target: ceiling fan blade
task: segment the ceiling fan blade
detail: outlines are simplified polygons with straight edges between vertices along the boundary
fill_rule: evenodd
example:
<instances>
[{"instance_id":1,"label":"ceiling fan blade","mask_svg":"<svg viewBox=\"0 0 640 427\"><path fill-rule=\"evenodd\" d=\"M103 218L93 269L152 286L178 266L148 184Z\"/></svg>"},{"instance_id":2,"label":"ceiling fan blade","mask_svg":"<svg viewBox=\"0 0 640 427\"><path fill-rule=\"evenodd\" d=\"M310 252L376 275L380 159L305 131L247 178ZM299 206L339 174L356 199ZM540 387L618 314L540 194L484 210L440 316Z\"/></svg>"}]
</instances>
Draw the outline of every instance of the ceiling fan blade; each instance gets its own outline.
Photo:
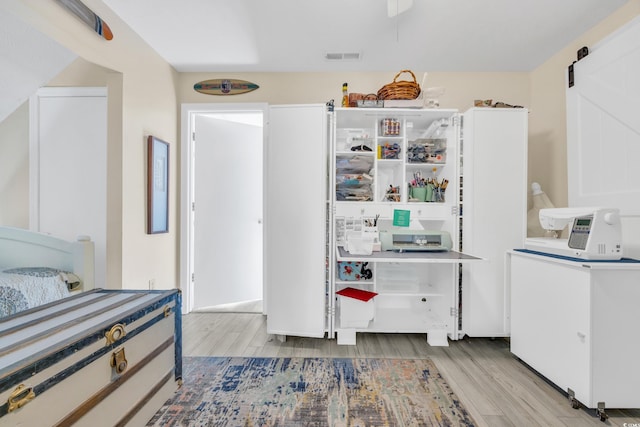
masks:
<instances>
[{"instance_id":1,"label":"ceiling fan blade","mask_svg":"<svg viewBox=\"0 0 640 427\"><path fill-rule=\"evenodd\" d=\"M413 5L413 0L387 0L387 8L389 17L393 17L402 13L410 9Z\"/></svg>"}]
</instances>

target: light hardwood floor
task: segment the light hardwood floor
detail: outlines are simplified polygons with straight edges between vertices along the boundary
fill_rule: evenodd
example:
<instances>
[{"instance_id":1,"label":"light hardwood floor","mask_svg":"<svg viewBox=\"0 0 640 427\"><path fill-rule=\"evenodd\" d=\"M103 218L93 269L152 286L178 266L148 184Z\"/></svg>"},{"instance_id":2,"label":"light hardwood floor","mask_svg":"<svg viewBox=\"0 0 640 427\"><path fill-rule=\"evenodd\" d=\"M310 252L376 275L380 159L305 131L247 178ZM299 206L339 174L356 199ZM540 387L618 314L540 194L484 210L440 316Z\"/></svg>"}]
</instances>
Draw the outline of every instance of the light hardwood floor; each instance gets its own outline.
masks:
<instances>
[{"instance_id":1,"label":"light hardwood floor","mask_svg":"<svg viewBox=\"0 0 640 427\"><path fill-rule=\"evenodd\" d=\"M356 346L338 346L336 340L290 337L284 342L266 333L266 318L260 314L246 313L191 313L183 317L183 356L289 357L410 358L430 358L476 421L479 426L497 427L510 426L572 427L595 426L640 427L640 409L620 410L606 409L609 419L602 423L593 410L572 408L565 394L539 376L510 353L508 341L501 339L482 339L478 338L450 341L450 347L432 347L428 345L424 334L358 334Z\"/></svg>"}]
</instances>

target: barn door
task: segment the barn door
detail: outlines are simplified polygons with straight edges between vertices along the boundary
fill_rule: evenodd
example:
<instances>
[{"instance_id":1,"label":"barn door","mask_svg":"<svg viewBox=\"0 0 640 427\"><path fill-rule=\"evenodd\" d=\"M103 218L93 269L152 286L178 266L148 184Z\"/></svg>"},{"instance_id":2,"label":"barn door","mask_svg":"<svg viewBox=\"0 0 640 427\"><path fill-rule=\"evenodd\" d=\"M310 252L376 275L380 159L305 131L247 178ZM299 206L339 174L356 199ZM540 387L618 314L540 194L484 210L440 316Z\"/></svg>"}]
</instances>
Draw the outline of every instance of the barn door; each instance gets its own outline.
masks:
<instances>
[{"instance_id":1,"label":"barn door","mask_svg":"<svg viewBox=\"0 0 640 427\"><path fill-rule=\"evenodd\" d=\"M593 48L591 53L574 65L574 86L567 89L567 138L569 206L607 206L620 208L623 215L640 215L640 19L636 19Z\"/></svg>"}]
</instances>

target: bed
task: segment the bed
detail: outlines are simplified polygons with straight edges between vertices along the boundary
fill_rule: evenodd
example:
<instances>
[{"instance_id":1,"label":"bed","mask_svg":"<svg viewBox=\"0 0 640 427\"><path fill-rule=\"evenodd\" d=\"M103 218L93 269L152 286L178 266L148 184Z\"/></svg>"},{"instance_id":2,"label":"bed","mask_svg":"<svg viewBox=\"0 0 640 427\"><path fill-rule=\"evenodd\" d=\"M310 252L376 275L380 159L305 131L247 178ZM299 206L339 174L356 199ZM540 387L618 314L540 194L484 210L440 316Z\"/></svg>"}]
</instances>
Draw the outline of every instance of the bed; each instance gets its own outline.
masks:
<instances>
[{"instance_id":1,"label":"bed","mask_svg":"<svg viewBox=\"0 0 640 427\"><path fill-rule=\"evenodd\" d=\"M18 228L1 226L0 231L0 318L55 301L94 288L94 245L88 236L81 236L75 241L68 241L45 234Z\"/></svg>"}]
</instances>

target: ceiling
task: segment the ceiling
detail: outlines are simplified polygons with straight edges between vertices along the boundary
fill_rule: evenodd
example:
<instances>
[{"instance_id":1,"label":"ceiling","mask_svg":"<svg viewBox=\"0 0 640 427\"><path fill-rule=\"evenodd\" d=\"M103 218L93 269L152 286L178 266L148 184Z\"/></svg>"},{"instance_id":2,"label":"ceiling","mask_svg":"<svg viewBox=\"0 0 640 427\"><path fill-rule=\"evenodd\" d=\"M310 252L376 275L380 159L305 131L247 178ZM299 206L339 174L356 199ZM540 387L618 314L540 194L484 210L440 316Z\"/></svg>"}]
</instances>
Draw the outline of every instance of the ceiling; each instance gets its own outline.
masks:
<instances>
[{"instance_id":1,"label":"ceiling","mask_svg":"<svg viewBox=\"0 0 640 427\"><path fill-rule=\"evenodd\" d=\"M394 2L404 3L411 0L144 0L102 0L179 72L288 72L389 71L403 69L458 72L531 71L629 0L413 0L413 5L408 11L389 17L387 1L392 1L391 10L397 10ZM358 54L360 59L326 60L326 54Z\"/></svg>"}]
</instances>

